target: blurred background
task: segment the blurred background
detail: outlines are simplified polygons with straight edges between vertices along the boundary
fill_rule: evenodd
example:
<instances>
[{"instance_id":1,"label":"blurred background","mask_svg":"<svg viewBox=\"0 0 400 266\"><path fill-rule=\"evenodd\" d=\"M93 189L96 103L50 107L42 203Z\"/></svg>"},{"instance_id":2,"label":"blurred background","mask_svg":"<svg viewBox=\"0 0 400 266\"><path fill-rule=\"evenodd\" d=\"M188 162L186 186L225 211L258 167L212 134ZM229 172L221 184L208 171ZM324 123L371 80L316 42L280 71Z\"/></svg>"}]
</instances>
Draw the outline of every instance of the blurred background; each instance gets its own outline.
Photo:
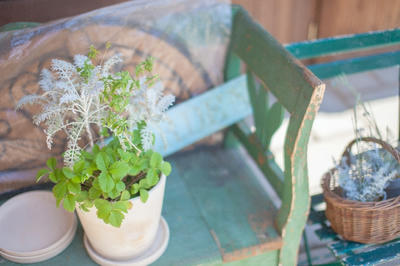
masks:
<instances>
[{"instance_id":1,"label":"blurred background","mask_svg":"<svg viewBox=\"0 0 400 266\"><path fill-rule=\"evenodd\" d=\"M261 0L232 0L232 3L241 5L250 12L257 21L282 43L289 43L318 38L322 38L339 35L381 30L397 27L400 25L400 1L396 0ZM71 0L67 1L59 0L0 0L0 26L11 22L26 21L44 22L80 14L98 8L126 1L127 0Z\"/></svg>"},{"instance_id":2,"label":"blurred background","mask_svg":"<svg viewBox=\"0 0 400 266\"><path fill-rule=\"evenodd\" d=\"M315 121L310 142L308 159L311 194L321 193L320 178L333 164L332 158L338 159L345 146L354 136L354 131L352 123L352 109L355 103L355 97L350 87L355 89L360 95L363 100L368 101L379 126L382 131L390 130L396 140L398 130L399 116L399 68L397 66L388 68L365 72L347 76L345 82L335 79L325 80L327 87L321 109ZM389 29L400 27L400 0L232 0L232 3L241 5L266 29L283 44L348 34L352 34ZM13 22L45 22L72 16L117 3L126 1L122 0L0 0L0 26ZM322 262L333 260L331 256L313 234L313 228L307 227L314 256L318 256L317 261ZM302 61L307 65L340 59L344 55L332 55L334 56ZM399 50L399 45L388 48L384 47L367 53L374 53ZM272 149L279 150L283 144L283 131L279 142ZM300 256L300 264L306 264L304 249ZM367 54L362 52L345 54L352 57ZM282 154L276 154L278 161Z\"/></svg>"}]
</instances>

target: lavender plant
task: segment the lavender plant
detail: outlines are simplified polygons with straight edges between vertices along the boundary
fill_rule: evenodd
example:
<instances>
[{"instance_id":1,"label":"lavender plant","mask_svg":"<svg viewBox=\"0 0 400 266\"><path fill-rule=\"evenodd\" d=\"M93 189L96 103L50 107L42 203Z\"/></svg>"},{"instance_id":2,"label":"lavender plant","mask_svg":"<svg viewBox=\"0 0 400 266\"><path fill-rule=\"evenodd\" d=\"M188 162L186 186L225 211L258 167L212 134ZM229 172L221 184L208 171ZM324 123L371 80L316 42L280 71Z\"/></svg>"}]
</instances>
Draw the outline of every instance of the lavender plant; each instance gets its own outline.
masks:
<instances>
[{"instance_id":1,"label":"lavender plant","mask_svg":"<svg viewBox=\"0 0 400 266\"><path fill-rule=\"evenodd\" d=\"M157 75L152 75L153 62L152 57L137 65L133 76L127 71L112 73L112 68L123 60L116 54L103 63L104 56L100 59L97 50L91 46L88 56L76 55L73 64L62 60L52 59L51 70L43 69L39 86L44 90L42 94L25 96L18 102L17 109L29 104L40 104L43 111L32 118L35 125L44 124L47 146L51 149L54 136L59 132L64 132L68 140L67 148L63 155L65 165L58 168L56 158L50 158L47 162L48 167L37 172L37 181L46 175L55 184L53 191L58 206L61 202L67 211L74 211L76 205L86 212L95 205L98 217L105 222L117 227L121 225L124 215L130 207L129 198L140 196L141 202L147 202L148 190L157 184L161 174L169 175L171 168L170 164L164 161L160 154L152 150L154 135L150 128L165 118L165 112L174 101L174 95L163 95L163 87ZM111 136L111 141L101 147L95 143L99 134L101 138ZM86 135L90 147L82 146L82 139ZM101 64L94 65L99 59Z\"/></svg>"}]
</instances>

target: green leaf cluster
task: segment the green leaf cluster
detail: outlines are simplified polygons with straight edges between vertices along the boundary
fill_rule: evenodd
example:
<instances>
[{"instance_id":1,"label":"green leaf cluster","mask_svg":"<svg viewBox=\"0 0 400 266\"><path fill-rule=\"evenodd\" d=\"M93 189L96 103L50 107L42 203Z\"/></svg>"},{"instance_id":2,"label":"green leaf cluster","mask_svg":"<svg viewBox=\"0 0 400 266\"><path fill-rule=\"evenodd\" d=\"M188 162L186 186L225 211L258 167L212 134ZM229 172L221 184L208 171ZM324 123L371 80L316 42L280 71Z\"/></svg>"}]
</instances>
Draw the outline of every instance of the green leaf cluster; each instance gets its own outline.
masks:
<instances>
[{"instance_id":1,"label":"green leaf cluster","mask_svg":"<svg viewBox=\"0 0 400 266\"><path fill-rule=\"evenodd\" d=\"M125 117L127 108L130 103L130 99L135 89L139 89L141 85L139 79L141 75L146 74L145 84L150 87L159 79L157 75L151 75L154 58L150 57L137 65L135 69L135 75L133 78L128 71L122 71L115 74L102 78L104 85L104 89L100 97L101 103L109 106L107 115L102 122L105 127L112 131L113 134L119 138L123 145L131 146L133 145L137 146L131 139L139 140L139 144L141 139L135 139L133 135L127 133L129 127L127 118Z\"/></svg>"},{"instance_id":2,"label":"green leaf cluster","mask_svg":"<svg viewBox=\"0 0 400 266\"><path fill-rule=\"evenodd\" d=\"M171 171L171 167L169 163L163 160L163 157L158 153L151 150L140 153L135 152L135 150L123 150L118 139L115 138L102 148L96 144L90 152L83 151L79 159L72 168L64 167L57 167L57 162L55 158L50 158L47 162L47 168L39 170L37 174L38 182L42 177L47 176L55 184L53 191L58 206L62 203L63 207L69 211L73 212L78 205L82 210L87 211L94 206L97 208L97 216L106 223L114 226L119 227L124 219L124 215L132 206L129 199L139 197L144 204L147 200L149 195L149 190L156 185L159 181L161 174L168 176Z\"/></svg>"},{"instance_id":3,"label":"green leaf cluster","mask_svg":"<svg viewBox=\"0 0 400 266\"><path fill-rule=\"evenodd\" d=\"M111 132L113 136L118 138L124 150L128 147L133 147L141 151L140 130L146 127L146 123L142 121L138 126L138 130L136 134L129 132L129 125L126 113L132 94L143 85L140 81L140 78L143 74L146 77L144 83L149 87L153 86L155 82L159 79L158 75L152 75L154 57L149 57L136 66L134 77L127 71L118 72L112 75L110 74L100 79L104 87L99 96L100 101L102 106L107 106L105 115L101 120L101 135L107 137L108 137ZM83 67L77 67L77 71L82 78L87 82L93 73L94 63L99 53L99 51L92 45L88 54L88 58L84 63ZM111 44L107 43L106 47L107 51Z\"/></svg>"}]
</instances>

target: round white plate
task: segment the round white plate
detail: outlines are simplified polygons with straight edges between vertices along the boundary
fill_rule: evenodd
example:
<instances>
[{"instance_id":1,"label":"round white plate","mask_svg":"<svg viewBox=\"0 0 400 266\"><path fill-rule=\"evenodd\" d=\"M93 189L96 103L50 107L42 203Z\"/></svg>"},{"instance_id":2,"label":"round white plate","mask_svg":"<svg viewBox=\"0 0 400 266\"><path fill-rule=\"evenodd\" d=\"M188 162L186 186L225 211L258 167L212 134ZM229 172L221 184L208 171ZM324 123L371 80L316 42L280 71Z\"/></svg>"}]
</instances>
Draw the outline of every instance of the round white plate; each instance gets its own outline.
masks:
<instances>
[{"instance_id":1,"label":"round white plate","mask_svg":"<svg viewBox=\"0 0 400 266\"><path fill-rule=\"evenodd\" d=\"M77 229L77 222L75 218L75 220L74 227L70 228L72 229L66 236L66 237L63 242L60 242L55 245L52 246L52 249L45 253L37 255L31 256L16 256L10 255L6 253L0 252L0 255L4 257L5 259L18 263L35 263L47 260L53 257L54 257L66 249L73 240Z\"/></svg>"},{"instance_id":2,"label":"round white plate","mask_svg":"<svg viewBox=\"0 0 400 266\"><path fill-rule=\"evenodd\" d=\"M72 233L76 232L76 218L74 213L68 212L61 207L57 208L55 199L52 193L48 191L33 191L20 194L10 199L0 206L0 253L15 257L31 257L43 255L48 255L54 252L54 250L66 243Z\"/></svg>"},{"instance_id":3,"label":"round white plate","mask_svg":"<svg viewBox=\"0 0 400 266\"><path fill-rule=\"evenodd\" d=\"M139 256L133 258L128 260L119 261L110 259L103 257L96 252L92 247L85 234L84 237L84 245L89 256L97 263L104 266L118 265L131 266L143 266L148 265L157 260L164 252L168 244L169 238L169 228L167 223L163 217L161 217L155 240L148 250L147 250Z\"/></svg>"}]
</instances>

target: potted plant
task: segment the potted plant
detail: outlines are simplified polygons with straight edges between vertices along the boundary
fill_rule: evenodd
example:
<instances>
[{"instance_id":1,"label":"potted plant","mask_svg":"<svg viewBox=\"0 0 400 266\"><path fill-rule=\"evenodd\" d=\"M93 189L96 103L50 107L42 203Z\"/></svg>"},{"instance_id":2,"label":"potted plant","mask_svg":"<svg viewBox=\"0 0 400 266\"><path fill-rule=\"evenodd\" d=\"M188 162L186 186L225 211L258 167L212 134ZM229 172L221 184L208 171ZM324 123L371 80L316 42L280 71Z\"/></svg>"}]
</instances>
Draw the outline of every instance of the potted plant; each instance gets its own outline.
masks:
<instances>
[{"instance_id":1,"label":"potted plant","mask_svg":"<svg viewBox=\"0 0 400 266\"><path fill-rule=\"evenodd\" d=\"M133 76L127 71L112 73L112 68L122 61L120 55L116 54L104 62L102 62L109 48L107 43L104 56L98 56L98 52L92 45L87 56L75 55L73 64L62 60L52 59L51 70L43 69L39 85L44 90L42 94L25 96L19 102L17 108L30 104L40 104L43 110L34 116L33 120L36 125L43 124L45 129L47 145L51 148L54 136L59 133L65 135L68 141L67 148L63 154L64 163L59 165L54 157L47 160L47 168L38 171L37 180L46 176L55 184L53 192L58 205L62 204L65 209L72 212L76 209L86 235L91 245L97 253L106 258L120 260L132 258L144 252L154 241L159 224L166 178L171 173L171 167L160 154L152 150L154 135L151 128L164 118L164 113L174 101L174 95L163 95L163 87L156 75L152 75L153 59L149 58L137 65ZM85 139L89 144L84 147ZM97 137L101 145L96 144Z\"/></svg>"},{"instance_id":2,"label":"potted plant","mask_svg":"<svg viewBox=\"0 0 400 266\"><path fill-rule=\"evenodd\" d=\"M354 121L356 138L347 145L340 161L331 171L325 174L322 183L324 198L327 204L325 213L333 229L345 239L363 243L382 243L395 238L400 235L398 228L400 221L398 214L400 210L399 195L388 195L392 182L398 179L400 167L400 152L383 139L375 120L364 104L360 102L364 117L369 125L368 130L359 129L358 120L357 105L354 109ZM368 135L362 134L368 131Z\"/></svg>"}]
</instances>

